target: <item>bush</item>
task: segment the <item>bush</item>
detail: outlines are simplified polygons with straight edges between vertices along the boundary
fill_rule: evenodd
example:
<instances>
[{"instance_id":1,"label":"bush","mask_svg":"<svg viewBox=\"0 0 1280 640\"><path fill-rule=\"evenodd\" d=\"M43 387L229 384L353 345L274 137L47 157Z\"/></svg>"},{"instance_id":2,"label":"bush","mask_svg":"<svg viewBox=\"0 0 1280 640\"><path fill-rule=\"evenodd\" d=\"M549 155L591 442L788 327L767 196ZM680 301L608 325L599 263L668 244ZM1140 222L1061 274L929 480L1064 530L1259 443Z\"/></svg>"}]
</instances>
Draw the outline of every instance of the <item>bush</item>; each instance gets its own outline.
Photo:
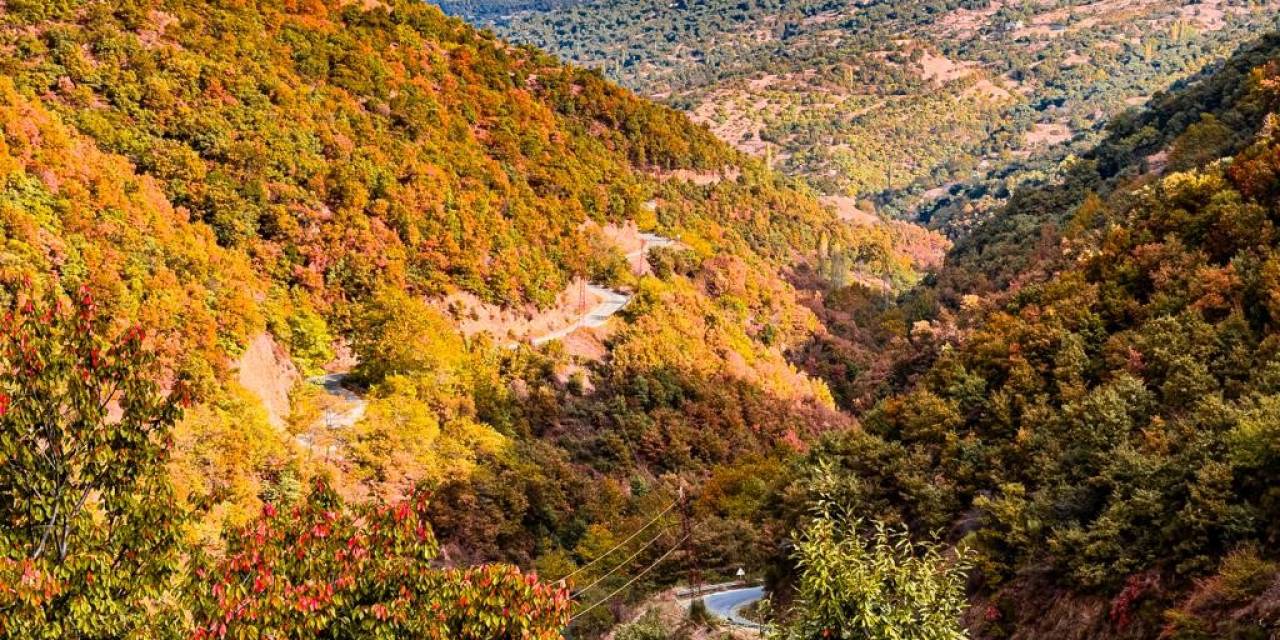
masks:
<instances>
[{"instance_id":1,"label":"bush","mask_svg":"<svg viewBox=\"0 0 1280 640\"><path fill-rule=\"evenodd\" d=\"M650 609L635 621L621 628L615 636L616 640L674 640L673 636L668 632L661 618L656 610Z\"/></svg>"},{"instance_id":2,"label":"bush","mask_svg":"<svg viewBox=\"0 0 1280 640\"><path fill-rule=\"evenodd\" d=\"M1248 545L1231 552L1224 558L1219 571L1222 580L1221 587L1223 596L1233 602L1245 602L1260 595L1275 580L1277 572L1280 568L1277 563L1265 560L1260 557L1256 546Z\"/></svg>"},{"instance_id":3,"label":"bush","mask_svg":"<svg viewBox=\"0 0 1280 640\"><path fill-rule=\"evenodd\" d=\"M868 527L828 501L821 500L814 520L798 535L794 558L800 570L795 603L786 621L769 635L774 640L812 640L816 638L854 638L869 640L958 640L967 637L959 618L966 607L965 590L967 553L957 558L946 558L940 545L913 542L907 532L876 521Z\"/></svg>"}]
</instances>

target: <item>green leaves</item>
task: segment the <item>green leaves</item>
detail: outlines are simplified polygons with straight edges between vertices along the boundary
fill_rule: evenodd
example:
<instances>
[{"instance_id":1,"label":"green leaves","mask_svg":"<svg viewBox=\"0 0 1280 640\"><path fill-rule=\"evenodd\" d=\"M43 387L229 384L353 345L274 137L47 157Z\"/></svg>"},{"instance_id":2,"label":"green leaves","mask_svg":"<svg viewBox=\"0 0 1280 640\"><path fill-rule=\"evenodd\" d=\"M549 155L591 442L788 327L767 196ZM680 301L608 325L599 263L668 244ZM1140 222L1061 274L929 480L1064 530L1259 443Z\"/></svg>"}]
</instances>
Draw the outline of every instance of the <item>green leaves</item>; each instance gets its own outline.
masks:
<instances>
[{"instance_id":1,"label":"green leaves","mask_svg":"<svg viewBox=\"0 0 1280 640\"><path fill-rule=\"evenodd\" d=\"M834 504L820 503L818 515L799 534L793 556L800 573L795 602L789 616L771 636L775 640L818 640L826 638L856 640L957 640L967 637L959 622L967 603L964 591L969 556L963 551L956 555L934 544L913 542L905 529L894 529L878 521L866 526L863 521L842 516Z\"/></svg>"},{"instance_id":2,"label":"green leaves","mask_svg":"<svg viewBox=\"0 0 1280 640\"><path fill-rule=\"evenodd\" d=\"M567 622L570 605L568 591L506 565L444 570L429 567L439 550L426 518L427 496L422 490L394 505L371 503L350 507L325 482L319 482L304 502L285 506L266 504L260 518L228 536L225 554L210 558L202 548L183 548L177 530L184 516L175 506L166 470L169 430L180 413L175 400L185 395L179 382L171 394L162 394L153 379L153 357L136 327L117 338L87 290L71 301L55 294L37 298L24 289L4 315L0 335L0 637L177 638L194 631L197 638L373 637L490 640L552 640Z\"/></svg>"},{"instance_id":3,"label":"green leaves","mask_svg":"<svg viewBox=\"0 0 1280 640\"><path fill-rule=\"evenodd\" d=\"M147 620L165 605L156 600L177 567L175 513L164 467L167 432L180 411L171 396L162 395L152 377L153 356L144 348L142 330L133 328L114 338L110 319L102 316L86 288L69 300L54 292L40 297L30 286L17 295L0 328L0 490L0 610L0 633L32 637L74 633L89 637L119 635L142 628L160 628Z\"/></svg>"}]
</instances>

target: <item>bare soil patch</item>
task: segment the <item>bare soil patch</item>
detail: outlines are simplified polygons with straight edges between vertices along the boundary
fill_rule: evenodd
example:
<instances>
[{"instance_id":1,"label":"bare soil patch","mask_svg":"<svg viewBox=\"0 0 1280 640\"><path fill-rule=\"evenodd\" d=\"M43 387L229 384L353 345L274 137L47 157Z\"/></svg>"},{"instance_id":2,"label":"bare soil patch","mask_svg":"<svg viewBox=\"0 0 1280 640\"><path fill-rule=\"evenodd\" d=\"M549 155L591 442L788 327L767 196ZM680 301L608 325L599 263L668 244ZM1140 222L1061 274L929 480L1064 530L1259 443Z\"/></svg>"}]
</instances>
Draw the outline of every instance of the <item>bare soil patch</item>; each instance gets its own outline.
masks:
<instances>
[{"instance_id":1,"label":"bare soil patch","mask_svg":"<svg viewBox=\"0 0 1280 640\"><path fill-rule=\"evenodd\" d=\"M1025 145L1033 147L1040 146L1052 146L1070 140L1074 134L1068 125L1060 123L1038 123L1033 126L1032 130L1026 133L1024 139Z\"/></svg>"},{"instance_id":2,"label":"bare soil patch","mask_svg":"<svg viewBox=\"0 0 1280 640\"><path fill-rule=\"evenodd\" d=\"M274 427L283 428L291 411L289 393L301 378L297 369L282 346L277 343L269 333L264 332L253 339L235 364L239 384L259 398L267 412L269 421Z\"/></svg>"}]
</instances>

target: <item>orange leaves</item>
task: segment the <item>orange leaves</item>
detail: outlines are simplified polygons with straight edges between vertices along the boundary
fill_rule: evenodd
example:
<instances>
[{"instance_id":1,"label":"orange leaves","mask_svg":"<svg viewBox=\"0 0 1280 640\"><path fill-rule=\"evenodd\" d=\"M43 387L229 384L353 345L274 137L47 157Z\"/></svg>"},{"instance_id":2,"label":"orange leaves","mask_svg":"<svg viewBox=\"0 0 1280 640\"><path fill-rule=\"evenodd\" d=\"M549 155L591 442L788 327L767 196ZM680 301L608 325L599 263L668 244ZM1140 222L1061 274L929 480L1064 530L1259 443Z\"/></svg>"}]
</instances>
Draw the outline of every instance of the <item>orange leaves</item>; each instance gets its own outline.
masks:
<instances>
[{"instance_id":1,"label":"orange leaves","mask_svg":"<svg viewBox=\"0 0 1280 640\"><path fill-rule=\"evenodd\" d=\"M26 558L17 561L6 558L0 560L0 607L6 608L16 605L39 608L64 591L64 586L52 573L43 569L33 560ZM7 631L4 618L0 616L0 635L5 635Z\"/></svg>"}]
</instances>

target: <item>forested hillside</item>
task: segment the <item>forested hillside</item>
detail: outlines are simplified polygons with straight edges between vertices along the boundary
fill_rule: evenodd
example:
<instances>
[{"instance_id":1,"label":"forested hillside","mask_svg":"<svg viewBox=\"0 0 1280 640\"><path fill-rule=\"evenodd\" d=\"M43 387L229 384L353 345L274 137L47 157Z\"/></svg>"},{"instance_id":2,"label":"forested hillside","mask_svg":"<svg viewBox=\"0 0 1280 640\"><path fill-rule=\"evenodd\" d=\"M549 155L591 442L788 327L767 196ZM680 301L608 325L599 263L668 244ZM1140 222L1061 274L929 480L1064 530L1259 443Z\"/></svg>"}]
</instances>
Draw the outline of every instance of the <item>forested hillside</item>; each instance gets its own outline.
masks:
<instances>
[{"instance_id":1,"label":"forested hillside","mask_svg":"<svg viewBox=\"0 0 1280 640\"><path fill-rule=\"evenodd\" d=\"M0 547L0 635L15 637L222 636L271 629L279 636L373 632L429 637L549 637L575 613L574 630L589 636L611 626L634 598L681 577L696 556L710 575L764 555L756 545L725 543L752 524L729 515L710 522L684 545L670 528L677 493L751 459L773 464L825 431L849 428L824 383L799 371L784 354L822 328L782 274L900 288L918 279L923 262L896 248L902 227L843 223L806 189L729 147L686 117L531 49L512 46L420 2L139 2L7 2L0 15L0 303L8 314L0 336L0 454L7 480ZM585 313L572 301L587 280L628 292L630 305L604 326L537 349L491 318L533 319ZM574 576L591 590L573 596L545 580L567 576L658 513L666 514L649 549L627 548L635 564L668 559L642 582L592 566ZM658 232L675 243L647 252L635 231ZM335 392L304 380L326 371L346 376ZM438 624L414 617L445 602ZM608 607L587 608L583 601L616 592ZM423 573L413 564L431 559L448 570ZM523 616L492 615L507 605Z\"/></svg>"},{"instance_id":2,"label":"forested hillside","mask_svg":"<svg viewBox=\"0 0 1280 640\"><path fill-rule=\"evenodd\" d=\"M1280 629L1277 556L1275 411L1276 271L1277 110L1280 105L1280 39L1270 35L1241 49L1216 74L1170 91L1143 113L1114 122L1104 143L1076 162L1065 182L1022 191L951 253L941 275L878 313L854 298L832 299L867 316L891 362L857 373L852 397L866 403L860 431L829 438L793 467L797 478L777 491L779 512L796 524L814 499L836 500L858 516L905 524L920 537L932 532L975 553L966 626L976 638L1263 638ZM783 563L778 586L793 580L795 570ZM1158 152L1169 159L1154 169L1146 158Z\"/></svg>"},{"instance_id":3,"label":"forested hillside","mask_svg":"<svg viewBox=\"0 0 1280 640\"><path fill-rule=\"evenodd\" d=\"M823 193L864 199L863 210L921 219L958 237L1007 198L1019 184L1049 182L1061 174L1065 160L1098 144L1111 117L1145 102L1170 83L1214 64L1243 42L1277 26L1274 2L1155 2L1119 0L1088 2L888 0L872 2L837 0L700 0L685 2L638 0L623 2L601 1L499 14L462 12L515 40L535 44L578 64L598 69L627 86L686 111L730 143L815 186Z\"/></svg>"},{"instance_id":4,"label":"forested hillside","mask_svg":"<svg viewBox=\"0 0 1280 640\"><path fill-rule=\"evenodd\" d=\"M485 640L576 638L669 638L721 634L692 605L671 630L640 614L653 595L679 583L726 580L743 567L769 581L775 638L1265 638L1279 630L1280 242L1280 36L1247 39L1267 18L1268 5L1113 3L1062 6L672 2L637 15L677 22L707 43L696 56L684 38L651 42L676 57L639 65L646 79L665 77L674 102L710 97L708 79L795 93L823 85L860 114L832 116L885 153L851 157L846 185L805 173L796 144L849 152L826 135L753 138L736 150L708 127L530 47L513 45L417 0L6 1L0 8L0 638L392 637ZM635 19L592 2L486 4L497 16L532 8L613 21L610 28L556 34L586 44L624 34ZM920 228L870 214L911 210L924 190L946 183L934 222L957 233L954 248ZM825 131L826 98L786 106ZM1073 142L1026 154L1026 134L1058 137L1069 126ZM754 11L783 16L764 30L747 28ZM1134 90L1147 100L1112 119Z\"/></svg>"}]
</instances>

